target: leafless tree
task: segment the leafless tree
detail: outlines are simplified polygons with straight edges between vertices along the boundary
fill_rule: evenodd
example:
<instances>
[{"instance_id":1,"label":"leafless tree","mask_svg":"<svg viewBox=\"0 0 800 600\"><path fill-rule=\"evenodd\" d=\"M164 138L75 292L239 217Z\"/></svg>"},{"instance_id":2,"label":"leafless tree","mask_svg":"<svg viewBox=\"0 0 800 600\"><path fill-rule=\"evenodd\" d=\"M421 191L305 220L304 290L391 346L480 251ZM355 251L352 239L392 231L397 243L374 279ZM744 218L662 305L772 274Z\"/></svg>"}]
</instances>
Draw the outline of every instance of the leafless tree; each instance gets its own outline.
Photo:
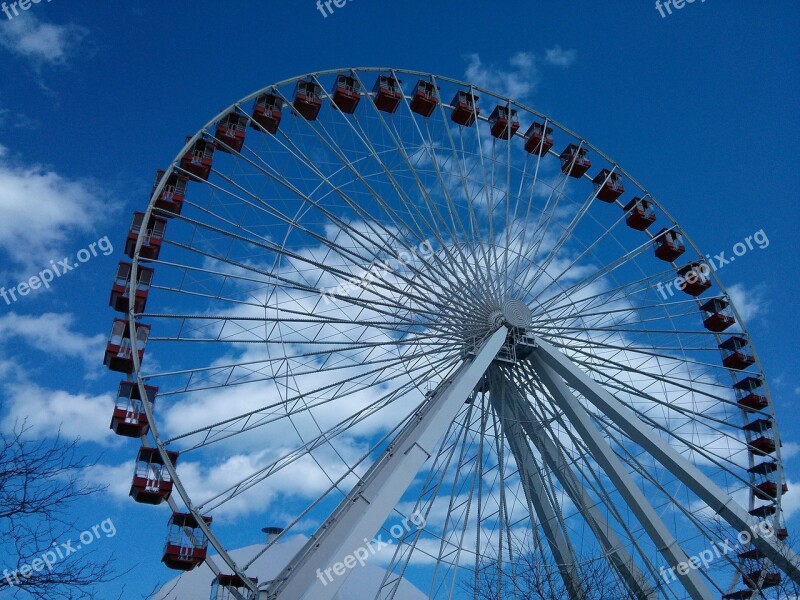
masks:
<instances>
[{"instance_id":1,"label":"leafless tree","mask_svg":"<svg viewBox=\"0 0 800 600\"><path fill-rule=\"evenodd\" d=\"M0 554L3 558L0 568L0 592L8 592L10 597L48 600L94 598L94 585L114 579L112 559L99 559L95 551L84 549L73 554L63 547L64 542L75 537L76 525L69 515L70 509L75 502L98 492L101 488L83 483L81 473L93 464L78 453L77 442L66 442L59 437L48 440L31 440L27 436L29 429L23 422L8 434L0 434Z\"/></svg>"},{"instance_id":2,"label":"leafless tree","mask_svg":"<svg viewBox=\"0 0 800 600\"><path fill-rule=\"evenodd\" d=\"M473 600L564 600L571 597L557 569L551 564L544 564L538 553L526 546L515 550L514 565L505 564L501 569L496 561L485 561L481 566L477 583L473 580L463 582L462 587ZM587 600L629 600L629 595L619 583L609 562L605 558L589 557L578 561L579 584Z\"/></svg>"}]
</instances>

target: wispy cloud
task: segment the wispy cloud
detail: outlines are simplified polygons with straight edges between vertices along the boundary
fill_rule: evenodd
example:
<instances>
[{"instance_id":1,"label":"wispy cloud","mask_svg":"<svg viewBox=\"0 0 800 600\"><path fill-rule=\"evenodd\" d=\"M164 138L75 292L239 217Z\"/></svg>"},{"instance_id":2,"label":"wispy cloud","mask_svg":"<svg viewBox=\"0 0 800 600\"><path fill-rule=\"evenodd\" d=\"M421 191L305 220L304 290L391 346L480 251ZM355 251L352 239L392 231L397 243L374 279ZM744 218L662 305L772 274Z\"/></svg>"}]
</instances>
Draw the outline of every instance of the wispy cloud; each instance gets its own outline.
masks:
<instances>
[{"instance_id":1,"label":"wispy cloud","mask_svg":"<svg viewBox=\"0 0 800 600\"><path fill-rule=\"evenodd\" d=\"M117 205L110 201L107 194L91 181L71 179L58 174L52 168L37 164L23 165L14 160L7 148L0 146L0 156L4 159L0 165L0 251L4 251L14 267L32 268L46 266L48 260L63 256L64 245L72 235L91 231L96 223L107 218L104 211L96 210L99 204L113 208ZM3 266L7 267L9 260L2 260Z\"/></svg>"},{"instance_id":2,"label":"wispy cloud","mask_svg":"<svg viewBox=\"0 0 800 600\"><path fill-rule=\"evenodd\" d=\"M577 54L576 50L564 50L559 46L546 50L543 58L531 52L517 52L508 59L508 67L499 67L493 64L483 62L479 54L473 53L467 56L468 64L465 74L467 80L477 86L488 89L511 98L521 100L527 99L535 90L541 79L540 65L568 67L575 61Z\"/></svg>"},{"instance_id":3,"label":"wispy cloud","mask_svg":"<svg viewBox=\"0 0 800 600\"><path fill-rule=\"evenodd\" d=\"M64 65L76 47L86 36L89 32L85 28L74 24L59 25L42 22L34 14L30 13L11 20L5 20L0 23L0 45L12 54L33 62L36 66L49 65Z\"/></svg>"},{"instance_id":4,"label":"wispy cloud","mask_svg":"<svg viewBox=\"0 0 800 600\"><path fill-rule=\"evenodd\" d=\"M555 47L546 50L544 59L547 64L560 67L568 67L573 64L577 56L577 51L574 49L562 49L560 45L556 45Z\"/></svg>"},{"instance_id":5,"label":"wispy cloud","mask_svg":"<svg viewBox=\"0 0 800 600\"><path fill-rule=\"evenodd\" d=\"M765 315L767 311L768 305L764 286L747 287L740 283L727 286L727 291L733 303L742 319L746 322Z\"/></svg>"}]
</instances>

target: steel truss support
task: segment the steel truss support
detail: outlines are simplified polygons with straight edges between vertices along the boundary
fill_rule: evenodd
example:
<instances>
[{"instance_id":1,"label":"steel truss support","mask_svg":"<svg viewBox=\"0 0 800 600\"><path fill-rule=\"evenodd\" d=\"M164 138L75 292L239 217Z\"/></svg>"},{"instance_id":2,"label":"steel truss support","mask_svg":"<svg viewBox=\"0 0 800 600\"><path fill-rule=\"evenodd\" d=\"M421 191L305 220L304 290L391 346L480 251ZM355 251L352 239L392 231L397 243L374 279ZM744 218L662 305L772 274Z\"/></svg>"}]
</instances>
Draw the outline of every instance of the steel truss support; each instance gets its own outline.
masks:
<instances>
[{"instance_id":1,"label":"steel truss support","mask_svg":"<svg viewBox=\"0 0 800 600\"><path fill-rule=\"evenodd\" d=\"M566 389L573 401L578 402L560 378L562 378L594 405L632 440L657 460L691 491L738 532L752 532L752 543L767 558L794 580L800 582L800 559L793 551L774 536L758 535L760 522L750 514L694 465L658 436L618 399L599 385L577 366L565 355L549 343L537 338L536 348L531 357L537 367L537 372L548 371L557 374L558 383Z\"/></svg>"},{"instance_id":2,"label":"steel truss support","mask_svg":"<svg viewBox=\"0 0 800 600\"><path fill-rule=\"evenodd\" d=\"M458 413L506 341L508 329L502 326L484 341L472 358L467 358L460 368L437 388L424 406L411 420L340 504L331 516L261 595L270 600L331 600L345 580L347 575L338 576L331 572L332 565L352 555L379 531L425 462L435 451L436 444Z\"/></svg>"},{"instance_id":3,"label":"steel truss support","mask_svg":"<svg viewBox=\"0 0 800 600\"><path fill-rule=\"evenodd\" d=\"M680 546L625 468L619 458L594 424L589 415L562 378L561 373L554 370L547 359L552 357L538 345L536 349L530 356L530 360L539 378L551 394L554 400L592 453L592 457L603 469L608 476L669 565L675 567L682 585L694 600L714 600L714 597L697 570L690 570L683 574L676 567L681 563L688 564L689 558Z\"/></svg>"},{"instance_id":4,"label":"steel truss support","mask_svg":"<svg viewBox=\"0 0 800 600\"><path fill-rule=\"evenodd\" d=\"M582 587L580 574L577 570L574 549L562 530L563 518L557 503L548 496L544 479L517 415L513 410L507 383L499 373L491 372L489 379L490 391L489 396L490 402L514 457L531 516L531 527L535 527L536 517L541 525L571 600L584 600L586 596Z\"/></svg>"},{"instance_id":5,"label":"steel truss support","mask_svg":"<svg viewBox=\"0 0 800 600\"><path fill-rule=\"evenodd\" d=\"M657 600L657 594L645 576L637 566L625 546L619 539L598 508L597 503L589 494L572 470L562 450L553 440L544 426L536 425L538 421L527 399L511 381L507 381L508 386L505 398L512 421L522 428L574 504L578 508L632 597L638 600Z\"/></svg>"}]
</instances>

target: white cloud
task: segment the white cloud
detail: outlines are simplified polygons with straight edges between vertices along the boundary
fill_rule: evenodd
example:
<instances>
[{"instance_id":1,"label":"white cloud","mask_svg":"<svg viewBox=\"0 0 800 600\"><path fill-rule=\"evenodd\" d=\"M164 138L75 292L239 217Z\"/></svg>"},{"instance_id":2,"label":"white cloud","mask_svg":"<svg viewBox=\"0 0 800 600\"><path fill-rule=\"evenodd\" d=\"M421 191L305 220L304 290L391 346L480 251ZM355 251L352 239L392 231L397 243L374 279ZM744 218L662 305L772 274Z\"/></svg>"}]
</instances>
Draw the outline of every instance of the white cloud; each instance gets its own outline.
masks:
<instances>
[{"instance_id":1,"label":"white cloud","mask_svg":"<svg viewBox=\"0 0 800 600\"><path fill-rule=\"evenodd\" d=\"M502 95L517 99L526 98L534 89L538 83L539 77L534 54L520 52L510 58L511 70L504 70L482 62L478 54L469 55L469 62L465 74L467 81L479 87L485 88Z\"/></svg>"},{"instance_id":2,"label":"white cloud","mask_svg":"<svg viewBox=\"0 0 800 600\"><path fill-rule=\"evenodd\" d=\"M0 340L7 343L18 337L29 346L47 353L54 359L63 358L81 359L90 365L100 364L105 339L104 335L87 336L72 330L75 318L70 314L47 313L37 316L26 316L12 312L0 317Z\"/></svg>"},{"instance_id":3,"label":"white cloud","mask_svg":"<svg viewBox=\"0 0 800 600\"><path fill-rule=\"evenodd\" d=\"M756 317L761 317L766 314L768 306L768 302L765 297L765 290L763 286L758 286L751 288L747 288L742 284L735 284L727 287L727 291L730 298L745 323Z\"/></svg>"},{"instance_id":4,"label":"white cloud","mask_svg":"<svg viewBox=\"0 0 800 600\"><path fill-rule=\"evenodd\" d=\"M465 74L467 81L475 85L514 99L521 100L526 99L536 88L541 78L538 66L542 64L563 67L568 67L573 63L576 57L576 50L563 50L559 45L547 50L543 58L529 52L519 52L511 56L508 61L510 69L500 68L493 64L485 64L477 53L470 54L467 58L469 62Z\"/></svg>"},{"instance_id":5,"label":"white cloud","mask_svg":"<svg viewBox=\"0 0 800 600\"><path fill-rule=\"evenodd\" d=\"M545 62L551 65L561 67L568 67L572 65L576 58L578 52L574 49L562 49L560 45L556 45L555 47L546 50L545 57Z\"/></svg>"},{"instance_id":6,"label":"white cloud","mask_svg":"<svg viewBox=\"0 0 800 600\"><path fill-rule=\"evenodd\" d=\"M95 396L81 393L73 394L63 390L47 389L34 384L24 383L8 386L5 395L5 417L2 422L2 430L11 431L15 424L26 420L29 435L36 438L52 437L60 431L65 438L74 439L79 438L83 441L108 442L115 439L109 427L110 419L115 400L110 393Z\"/></svg>"},{"instance_id":7,"label":"white cloud","mask_svg":"<svg viewBox=\"0 0 800 600\"><path fill-rule=\"evenodd\" d=\"M107 218L107 209L115 210L115 206L92 181L69 179L42 165L19 165L7 160L0 164L0 250L4 250L15 264L30 269L47 266L49 260L64 257L63 246L72 234L90 232L97 221ZM9 149L0 146L0 156L6 157ZM105 210L96 210L101 203Z\"/></svg>"},{"instance_id":8,"label":"white cloud","mask_svg":"<svg viewBox=\"0 0 800 600\"><path fill-rule=\"evenodd\" d=\"M40 22L33 14L29 13L10 20L5 20L0 27L0 45L13 54L32 61L37 65L47 64L54 65L65 64L69 55L73 49L88 33L85 28L73 24L61 25Z\"/></svg>"}]
</instances>

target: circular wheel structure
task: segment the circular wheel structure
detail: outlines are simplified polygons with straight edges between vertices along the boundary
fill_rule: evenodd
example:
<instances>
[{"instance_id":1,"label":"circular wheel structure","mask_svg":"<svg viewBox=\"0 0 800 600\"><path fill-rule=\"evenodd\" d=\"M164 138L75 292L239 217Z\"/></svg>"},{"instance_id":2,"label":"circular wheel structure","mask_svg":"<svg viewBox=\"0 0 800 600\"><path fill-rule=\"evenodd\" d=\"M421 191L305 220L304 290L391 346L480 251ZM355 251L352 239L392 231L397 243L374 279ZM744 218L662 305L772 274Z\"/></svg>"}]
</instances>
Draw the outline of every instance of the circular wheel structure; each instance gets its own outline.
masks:
<instances>
[{"instance_id":1,"label":"circular wheel structure","mask_svg":"<svg viewBox=\"0 0 800 600\"><path fill-rule=\"evenodd\" d=\"M743 323L706 259L662 205L622 167L582 138L529 106L467 83L419 72L360 68L316 73L271 85L231 105L190 138L167 170L159 172L147 210L136 214L111 302L119 312L105 358L110 369L125 373L112 425L119 434L142 438L131 494L137 501L172 507L164 563L186 571L207 560L217 576L213 593L278 600L329 600L363 553L375 553L375 540L392 541L377 557L387 574L370 598L393 599L408 579L432 599L533 597L534 587L558 597L589 598L600 588L627 598L757 598L772 592L782 578L799 578L795 556L783 544L781 443L768 388ZM299 532L311 540L272 581L255 581L251 563L237 565L227 550L248 540L241 523L269 524L273 545Z\"/></svg>"}]
</instances>

